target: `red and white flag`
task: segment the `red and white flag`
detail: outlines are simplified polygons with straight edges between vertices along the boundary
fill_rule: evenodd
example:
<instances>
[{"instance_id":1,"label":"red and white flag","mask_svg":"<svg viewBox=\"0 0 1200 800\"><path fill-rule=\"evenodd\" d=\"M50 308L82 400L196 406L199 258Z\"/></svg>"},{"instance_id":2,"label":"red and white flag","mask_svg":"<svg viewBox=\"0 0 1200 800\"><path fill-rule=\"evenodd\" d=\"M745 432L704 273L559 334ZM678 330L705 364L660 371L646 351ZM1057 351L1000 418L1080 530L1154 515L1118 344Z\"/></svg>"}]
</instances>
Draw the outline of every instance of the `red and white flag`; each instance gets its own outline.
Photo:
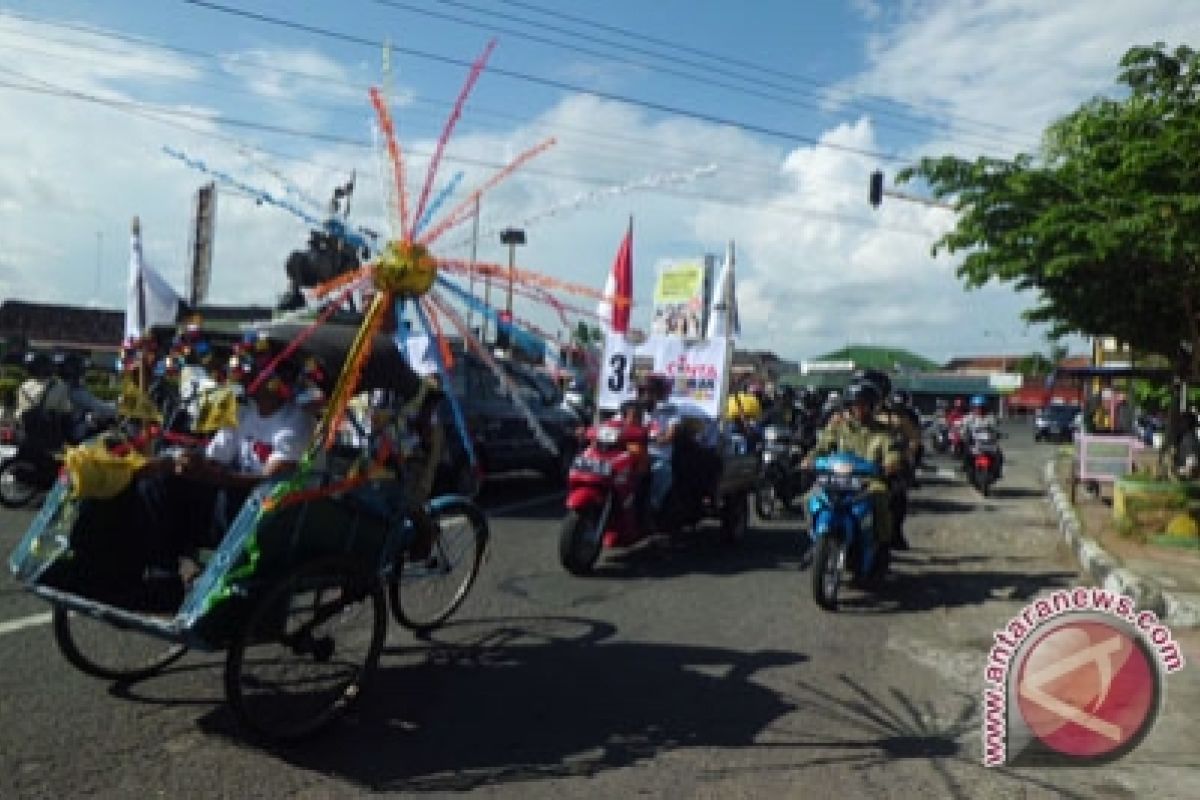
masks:
<instances>
[{"instance_id":1,"label":"red and white flag","mask_svg":"<svg viewBox=\"0 0 1200 800\"><path fill-rule=\"evenodd\" d=\"M632 268L632 218L627 232L620 246L610 274L605 285L604 298L596 308L603 325L609 331L623 334L628 333L632 306L633 279Z\"/></svg>"}]
</instances>

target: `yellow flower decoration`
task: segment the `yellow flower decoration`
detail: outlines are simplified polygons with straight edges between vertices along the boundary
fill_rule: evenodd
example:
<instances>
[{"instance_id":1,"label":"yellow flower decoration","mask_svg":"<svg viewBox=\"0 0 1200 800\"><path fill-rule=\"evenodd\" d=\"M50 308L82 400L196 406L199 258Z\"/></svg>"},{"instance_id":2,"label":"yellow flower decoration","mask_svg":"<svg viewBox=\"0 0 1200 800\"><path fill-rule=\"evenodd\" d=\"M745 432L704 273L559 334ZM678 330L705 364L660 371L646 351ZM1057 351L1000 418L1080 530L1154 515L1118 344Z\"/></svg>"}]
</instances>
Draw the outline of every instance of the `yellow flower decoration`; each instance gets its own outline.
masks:
<instances>
[{"instance_id":1,"label":"yellow flower decoration","mask_svg":"<svg viewBox=\"0 0 1200 800\"><path fill-rule=\"evenodd\" d=\"M376 262L374 276L374 285L378 291L409 297L416 297L426 294L432 286L437 274L437 266L436 261L425 246L415 242L397 241L389 241Z\"/></svg>"}]
</instances>

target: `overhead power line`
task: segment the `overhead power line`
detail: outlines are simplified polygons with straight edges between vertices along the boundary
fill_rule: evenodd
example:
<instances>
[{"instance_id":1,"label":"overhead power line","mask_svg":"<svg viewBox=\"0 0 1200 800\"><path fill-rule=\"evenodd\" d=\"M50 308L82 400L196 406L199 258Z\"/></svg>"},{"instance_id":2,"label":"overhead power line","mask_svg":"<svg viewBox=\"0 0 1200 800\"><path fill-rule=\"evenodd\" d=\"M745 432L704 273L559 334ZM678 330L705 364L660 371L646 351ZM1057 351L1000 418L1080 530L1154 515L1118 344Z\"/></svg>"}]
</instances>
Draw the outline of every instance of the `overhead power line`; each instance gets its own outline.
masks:
<instances>
[{"instance_id":1,"label":"overhead power line","mask_svg":"<svg viewBox=\"0 0 1200 800\"><path fill-rule=\"evenodd\" d=\"M499 33L559 50L600 58L612 63L652 70L657 74L677 77L706 87L730 90L744 96L767 100L788 106L823 112L822 101L826 99L821 92L792 85L785 85L768 79L743 75L732 70L709 65L681 56L676 52L665 54L566 29L562 27L453 0L442 0L443 4L517 23L526 27L512 27L465 17L398 0L370 0L376 4L405 13L416 14L494 33ZM914 133L921 133L940 126L911 113L876 111L876 122L881 126ZM657 61L618 55L588 47L575 42L552 38L541 32L549 30L589 43L633 52ZM967 131L962 138L993 149L1001 141L995 136L985 139ZM1015 146L1013 142L1002 142L1007 147ZM740 82L735 84L721 78L731 79ZM692 67L699 72L679 67ZM798 95L807 96L808 100L801 99Z\"/></svg>"},{"instance_id":2,"label":"overhead power line","mask_svg":"<svg viewBox=\"0 0 1200 800\"><path fill-rule=\"evenodd\" d=\"M728 126L771 138L854 154L894 163L902 163L908 160L898 155L825 141L799 133L777 129L675 106L594 89L568 82L497 67L488 67L489 74L562 91L585 94L646 109L696 120L716 125ZM205 0L179 0L186 4L265 24L294 30L379 51L384 47L420 59L470 69L471 63L466 60L409 47L401 47L390 43L283 18L260 13Z\"/></svg>"},{"instance_id":3,"label":"overhead power line","mask_svg":"<svg viewBox=\"0 0 1200 800\"><path fill-rule=\"evenodd\" d=\"M616 34L628 38L707 58L718 58L724 63L788 81L802 83L824 91L839 94L848 102L855 102L859 95L844 89L838 89L827 82L811 77L758 64L724 53L716 56L711 52L689 45L685 42L671 41L647 35L637 31L570 14L557 9L552 9L522 0L503 0L509 5L538 13L547 17L567 21ZM868 97L858 103L867 101L892 106L907 111L911 110L929 116L941 116L949 120L1016 136L1023 136L1022 132L1012 127L959 115L946 114L888 98ZM454 5L464 5L456 0L443 0Z\"/></svg>"},{"instance_id":4,"label":"overhead power line","mask_svg":"<svg viewBox=\"0 0 1200 800\"><path fill-rule=\"evenodd\" d=\"M193 128L173 122L171 118L187 119L225 126L350 146L359 149L374 150L374 143L350 137L299 130L283 126L178 109L169 109L134 101L109 98L54 85L7 69L0 70L41 85L0 80L0 88L69 99L108 107L192 132L201 136L218 139L228 139L209 130ZM841 214L824 209L773 204L753 206L753 200L745 198L726 198L711 194L685 192L671 187L660 187L649 191L666 196L785 216L791 218L806 217L855 226L926 238L926 232L895 226L882 225L870 218ZM525 167L521 173L591 185L612 186L614 181L585 175L557 173L535 167ZM502 163L470 158L445 156L447 162L496 169L503 167ZM300 161L324 168L333 168L307 159L295 158ZM410 151L417 155L431 155L427 153Z\"/></svg>"}]
</instances>

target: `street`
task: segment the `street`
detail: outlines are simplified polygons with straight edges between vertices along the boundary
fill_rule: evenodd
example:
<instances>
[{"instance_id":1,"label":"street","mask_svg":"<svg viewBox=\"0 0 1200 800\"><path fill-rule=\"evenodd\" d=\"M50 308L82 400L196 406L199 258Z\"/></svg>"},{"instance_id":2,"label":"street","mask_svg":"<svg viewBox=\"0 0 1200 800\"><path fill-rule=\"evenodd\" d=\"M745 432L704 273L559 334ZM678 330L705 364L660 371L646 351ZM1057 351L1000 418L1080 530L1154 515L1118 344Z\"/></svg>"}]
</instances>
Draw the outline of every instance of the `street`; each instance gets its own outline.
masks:
<instances>
[{"instance_id":1,"label":"street","mask_svg":"<svg viewBox=\"0 0 1200 800\"><path fill-rule=\"evenodd\" d=\"M756 524L746 541L731 547L710 536L604 554L594 577L572 578L558 564L557 538L563 495L534 477L497 480L484 491L493 527L490 553L479 582L453 622L424 642L392 625L379 672L354 717L302 746L270 752L241 740L223 703L222 654L190 654L160 676L127 686L110 686L73 670L56 651L44 604L26 593L6 573L0 584L0 789L2 797L350 797L374 791L411 795L469 790L494 797L930 797L1194 797L1200 795L1200 735L1193 721L1200 702L1200 656L1195 635L1175 632L1190 664L1168 679L1166 709L1146 743L1115 765L1085 769L987 769L981 763L980 711L983 665L995 631L1034 596L1075 583L1076 574L1051 527L1038 474L1052 451L1032 442L1027 423L1006 426L1006 475L988 500L969 488L944 457L913 495L908 533L914 549L898 555L894 572L880 596L849 592L838 614L823 613L813 603L805 537L795 519ZM2 512L0 544L7 559L33 512Z\"/></svg>"}]
</instances>

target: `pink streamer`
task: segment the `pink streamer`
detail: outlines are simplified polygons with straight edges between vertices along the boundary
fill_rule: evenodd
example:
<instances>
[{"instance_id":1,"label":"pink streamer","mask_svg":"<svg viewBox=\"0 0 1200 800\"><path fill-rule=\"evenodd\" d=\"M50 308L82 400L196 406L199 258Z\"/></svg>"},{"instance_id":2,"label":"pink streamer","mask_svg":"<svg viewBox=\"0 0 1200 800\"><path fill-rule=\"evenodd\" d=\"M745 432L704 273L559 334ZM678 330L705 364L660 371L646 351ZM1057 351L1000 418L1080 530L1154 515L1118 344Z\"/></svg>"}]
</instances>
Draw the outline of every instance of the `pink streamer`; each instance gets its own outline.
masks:
<instances>
[{"instance_id":1,"label":"pink streamer","mask_svg":"<svg viewBox=\"0 0 1200 800\"><path fill-rule=\"evenodd\" d=\"M415 221L422 219L443 153L449 139L461 115L465 102L473 89L497 43L493 38L486 46L483 52L473 64L467 79L462 88L438 141L427 171L425 182L420 195L414 216Z\"/></svg>"},{"instance_id":2,"label":"pink streamer","mask_svg":"<svg viewBox=\"0 0 1200 800\"><path fill-rule=\"evenodd\" d=\"M407 204L407 194L405 184L405 164L399 144L396 138L393 120L380 91L375 87L371 87L369 91L372 103L375 108L393 166L396 187L395 188L400 216L401 237L402 241L408 241L410 228Z\"/></svg>"}]
</instances>

